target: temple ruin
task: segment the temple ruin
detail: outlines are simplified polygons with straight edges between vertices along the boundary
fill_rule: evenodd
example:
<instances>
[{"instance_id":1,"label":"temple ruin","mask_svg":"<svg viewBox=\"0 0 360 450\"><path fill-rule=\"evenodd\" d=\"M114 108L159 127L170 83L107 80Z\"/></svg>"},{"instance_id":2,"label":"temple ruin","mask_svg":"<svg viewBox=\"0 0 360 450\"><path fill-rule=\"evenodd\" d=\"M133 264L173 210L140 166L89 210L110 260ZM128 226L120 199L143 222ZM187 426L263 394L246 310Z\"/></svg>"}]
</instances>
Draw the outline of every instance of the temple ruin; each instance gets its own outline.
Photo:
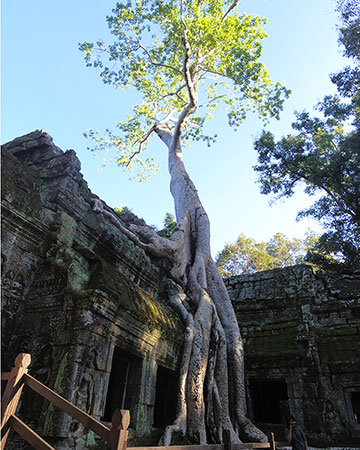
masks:
<instances>
[{"instance_id":1,"label":"temple ruin","mask_svg":"<svg viewBox=\"0 0 360 450\"><path fill-rule=\"evenodd\" d=\"M44 131L36 131L2 146L2 370L10 370L18 352L31 353L30 374L96 418L108 423L115 408L130 409L131 427L137 436L146 435L169 424L174 417L177 380L183 337L183 326L163 298L164 284L168 268L163 260L152 260L104 217L95 213L91 207L97 196L90 191L80 172L80 163L73 150L63 151L54 145L52 138ZM226 282L238 319L245 345L245 367L249 416L264 430L273 429L281 441L284 417L291 412L308 433L310 443L352 443L360 440L360 273L338 275L314 274L311 267L304 265L230 278ZM28 423L61 449L72 447L78 450L96 445L93 438L67 416L56 411L45 401L41 401L25 392L21 410ZM145 222L128 211L120 216L124 224ZM21 448L15 437L9 444L9 448ZM104 203L108 212L113 210Z\"/></svg>"}]
</instances>

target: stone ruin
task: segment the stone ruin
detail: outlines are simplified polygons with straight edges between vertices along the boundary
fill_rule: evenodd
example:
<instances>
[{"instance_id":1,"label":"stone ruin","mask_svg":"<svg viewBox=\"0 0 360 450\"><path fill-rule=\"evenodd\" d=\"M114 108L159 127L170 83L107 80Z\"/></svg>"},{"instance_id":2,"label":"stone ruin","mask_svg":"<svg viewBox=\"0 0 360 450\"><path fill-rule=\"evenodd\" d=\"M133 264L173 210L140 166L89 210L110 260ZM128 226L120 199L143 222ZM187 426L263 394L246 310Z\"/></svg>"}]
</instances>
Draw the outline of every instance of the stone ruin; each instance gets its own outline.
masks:
<instances>
[{"instance_id":1,"label":"stone ruin","mask_svg":"<svg viewBox=\"0 0 360 450\"><path fill-rule=\"evenodd\" d=\"M94 199L99 199L89 189L80 172L80 163L73 150L63 151L54 145L52 138L44 131L36 131L3 145L2 153L2 371L10 370L18 352L26 352L32 355L30 374L99 420L109 423L114 408L130 409L133 435L139 437L164 428L174 418L179 364L183 335L181 324L164 299L164 284L168 268L163 260L151 260L106 218L95 213L92 208ZM360 273L334 276L314 273L308 265L228 278L226 282L237 315L244 340L246 383L249 415L262 429L275 431L278 440L283 440L283 421L290 411L307 432L310 443L354 443L360 441ZM98 445L93 435L31 392L25 390L20 412L25 421L59 449L72 448L78 450ZM145 224L143 220L128 212L120 216L125 226L131 223ZM7 445L11 448L22 448L15 434ZM116 213L104 203L109 212Z\"/></svg>"},{"instance_id":2,"label":"stone ruin","mask_svg":"<svg viewBox=\"0 0 360 450\"><path fill-rule=\"evenodd\" d=\"M249 414L257 424L283 424L289 414L294 415L308 435L311 444L360 443L360 272L346 275L315 274L310 266L299 265L290 267L229 278L225 281L239 322L244 342L245 354L245 368ZM277 436L284 438L282 425Z\"/></svg>"},{"instance_id":3,"label":"stone ruin","mask_svg":"<svg viewBox=\"0 0 360 450\"><path fill-rule=\"evenodd\" d=\"M176 391L176 376L181 348L183 331L177 318L162 299L161 293L163 274L166 270L161 261L153 262L109 222L92 211L92 199L96 197L90 192L80 173L80 164L73 150L64 152L54 145L51 137L43 132L37 131L3 146L2 231L3 292L2 341L3 370L10 369L18 352L29 352L32 358L30 374L96 418L109 421L115 407L131 410L131 426L140 434L149 433L154 425L162 428L173 417L172 402ZM75 440L80 449L84 433L78 431L68 416L57 414L52 407L32 399L28 403L36 403L37 415L32 415L33 407L29 408L29 424L65 447L74 446L67 441ZM143 222L130 212L122 217L125 222ZM157 391L157 381L162 383L162 389ZM23 405L25 417L27 407Z\"/></svg>"}]
</instances>

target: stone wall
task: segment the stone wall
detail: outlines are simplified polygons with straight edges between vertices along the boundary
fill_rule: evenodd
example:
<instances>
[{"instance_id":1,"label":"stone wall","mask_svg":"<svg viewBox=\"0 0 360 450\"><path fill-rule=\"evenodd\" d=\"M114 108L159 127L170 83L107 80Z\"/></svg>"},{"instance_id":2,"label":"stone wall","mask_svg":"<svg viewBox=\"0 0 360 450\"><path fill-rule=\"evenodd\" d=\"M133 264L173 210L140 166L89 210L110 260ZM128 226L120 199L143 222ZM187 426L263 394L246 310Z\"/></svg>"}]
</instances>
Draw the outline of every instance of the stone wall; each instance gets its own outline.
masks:
<instances>
[{"instance_id":1,"label":"stone wall","mask_svg":"<svg viewBox=\"0 0 360 450\"><path fill-rule=\"evenodd\" d=\"M93 211L95 195L91 193L80 172L80 164L73 150L64 152L54 145L51 137L43 131L36 131L4 145L2 149L2 344L3 371L9 370L18 352L29 352L32 357L30 374L97 418L108 420L114 404L107 397L107 393L117 399L119 383L112 381L114 376L121 380L123 405L131 410L133 427L140 434L147 434L154 426L164 425L166 405L160 402L173 400L171 383L175 383L184 332L164 299L162 286L167 272L166 262L152 260L106 219ZM308 266L297 266L227 279L226 283L238 318L245 345L245 365L249 413L262 428L279 429L278 439L283 439L281 422L290 411L308 433L312 445L318 441L334 443L360 441L360 273L334 277L316 274ZM58 450L71 447L75 449L90 448L94 441L92 436L31 392L24 392L22 414L28 423L53 442ZM124 225L144 222L130 212L121 216ZM162 400L156 397L157 377L162 380ZM14 437L8 448L20 448ZM115 212L104 204L108 212Z\"/></svg>"},{"instance_id":2,"label":"stone wall","mask_svg":"<svg viewBox=\"0 0 360 450\"><path fill-rule=\"evenodd\" d=\"M359 407L360 385L360 273L338 276L315 274L310 266L301 265L293 267L228 278L226 282L241 328L245 346L245 367L249 405L253 420L277 423L281 422L289 412L295 415L298 422L308 433L311 442L360 442L360 414ZM259 395L265 397L259 401Z\"/></svg>"},{"instance_id":3,"label":"stone wall","mask_svg":"<svg viewBox=\"0 0 360 450\"><path fill-rule=\"evenodd\" d=\"M183 332L176 317L162 299L161 290L163 276L166 272L162 262L155 263L106 219L92 211L92 201L95 197L89 190L80 172L80 164L73 150L64 152L55 146L50 136L41 130L7 143L2 149L2 346L3 370L10 370L18 352L29 352L32 358L30 373L45 384L97 418L104 416L106 399L113 358L114 349L120 349L120 360L130 364L136 360L136 376L131 386L131 396L136 396L136 401L128 402L132 415L132 425L141 435L152 430L155 403L157 368L162 367L177 372ZM22 406L23 416L45 436L52 437L58 448L73 446L80 448L85 445L83 430L76 427L68 416L60 414L39 398L26 392ZM122 215L123 223L145 223L132 214Z\"/></svg>"}]
</instances>

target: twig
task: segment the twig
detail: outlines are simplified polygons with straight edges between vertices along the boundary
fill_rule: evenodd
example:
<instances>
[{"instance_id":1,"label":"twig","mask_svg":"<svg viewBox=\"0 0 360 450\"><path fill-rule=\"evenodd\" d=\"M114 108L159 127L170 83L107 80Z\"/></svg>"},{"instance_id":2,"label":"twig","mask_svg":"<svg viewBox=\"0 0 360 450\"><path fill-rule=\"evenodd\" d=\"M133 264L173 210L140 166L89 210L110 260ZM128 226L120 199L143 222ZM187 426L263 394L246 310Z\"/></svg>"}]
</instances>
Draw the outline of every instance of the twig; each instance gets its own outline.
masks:
<instances>
[{"instance_id":1,"label":"twig","mask_svg":"<svg viewBox=\"0 0 360 450\"><path fill-rule=\"evenodd\" d=\"M154 131L155 131L153 126L146 134L144 138L143 139L139 141L139 139L135 141L133 145L137 144L139 142L138 151L137 149L137 151L133 152L133 153L129 158L129 160L127 164L126 163L126 168L128 168L131 163L131 162L135 156L136 155L141 153L143 144L147 142L149 138Z\"/></svg>"},{"instance_id":2,"label":"twig","mask_svg":"<svg viewBox=\"0 0 360 450\"><path fill-rule=\"evenodd\" d=\"M226 19L229 14L235 9L236 9L239 4L241 0L235 0L228 10L224 15L222 18L221 22L223 23Z\"/></svg>"},{"instance_id":3,"label":"twig","mask_svg":"<svg viewBox=\"0 0 360 450\"><path fill-rule=\"evenodd\" d=\"M143 50L147 55L149 59L151 64L157 66L167 68L176 72L182 75L181 71L175 67L165 64L164 64L154 61L153 60L148 50L140 43L139 44L139 48L142 48Z\"/></svg>"}]
</instances>

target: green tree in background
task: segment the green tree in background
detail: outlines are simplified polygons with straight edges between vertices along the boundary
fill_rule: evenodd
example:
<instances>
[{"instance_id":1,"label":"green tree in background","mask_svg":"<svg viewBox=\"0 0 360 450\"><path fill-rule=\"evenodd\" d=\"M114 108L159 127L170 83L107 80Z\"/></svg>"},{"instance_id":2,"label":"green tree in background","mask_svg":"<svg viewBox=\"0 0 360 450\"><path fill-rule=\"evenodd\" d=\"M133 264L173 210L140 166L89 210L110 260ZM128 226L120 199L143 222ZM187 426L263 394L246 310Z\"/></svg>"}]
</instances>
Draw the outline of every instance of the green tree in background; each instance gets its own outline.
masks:
<instances>
[{"instance_id":1,"label":"green tree in background","mask_svg":"<svg viewBox=\"0 0 360 450\"><path fill-rule=\"evenodd\" d=\"M218 107L223 106L230 126L238 127L249 111L255 111L263 118L278 116L288 92L278 83L273 83L265 66L260 60L263 40L266 36L263 26L266 20L256 16L236 13L240 0L138 0L117 4L107 21L115 41L109 45L100 40L96 44L85 42L79 46L84 53L87 65L99 68L103 82L124 89L133 87L142 98L125 121L118 122L118 134L108 130L103 138L93 131L88 133L94 144L94 151L106 150L110 147L117 149L117 164L138 180L146 178L158 169L156 163L146 155L151 138L157 137L167 150L170 179L170 190L174 200L177 226L170 239L162 237L149 227L139 225L127 228L105 208L101 201L94 199L94 209L106 216L134 242L150 255L168 260L171 271L168 283L168 301L183 321L186 331L180 371L179 396L176 419L166 430L161 442L169 446L175 436L185 436L193 442L221 442L223 430L229 430L232 442L267 440L266 436L247 419L244 380L244 358L241 337L235 314L227 291L210 253L210 223L197 191L186 170L182 151L184 143L199 139L209 146L215 137L207 134L204 126ZM206 157L202 169L206 171Z\"/></svg>"},{"instance_id":2,"label":"green tree in background","mask_svg":"<svg viewBox=\"0 0 360 450\"><path fill-rule=\"evenodd\" d=\"M311 195L320 193L322 194L310 208L299 212L298 218L309 216L320 221L326 231L320 238L317 245L308 255L308 260L326 268L346 268L353 269L360 268L360 87L360 4L356 1L346 1L337 3L342 21L339 40L345 47L345 55L353 60L352 66L345 67L341 72L331 75L331 80L337 85L338 95L327 96L315 107L321 115L312 118L308 112L296 113L296 121L292 125L297 134L285 136L277 143L272 133L263 131L261 136L255 143L255 148L258 153L258 165L254 167L259 174L262 194L275 194L276 198L293 196L295 187L301 182L305 187L305 192Z\"/></svg>"},{"instance_id":3,"label":"green tree in background","mask_svg":"<svg viewBox=\"0 0 360 450\"><path fill-rule=\"evenodd\" d=\"M163 223L166 231L171 235L174 233L177 226L177 224L175 218L172 214L168 213L166 213Z\"/></svg>"},{"instance_id":4,"label":"green tree in background","mask_svg":"<svg viewBox=\"0 0 360 450\"><path fill-rule=\"evenodd\" d=\"M265 242L257 243L255 239L246 237L244 234L240 234L240 235L234 244L226 244L223 250L217 255L216 264L221 275L225 278L229 276L266 270L270 267L271 259L270 255L265 251Z\"/></svg>"},{"instance_id":5,"label":"green tree in background","mask_svg":"<svg viewBox=\"0 0 360 450\"><path fill-rule=\"evenodd\" d=\"M242 233L238 238L234 244L226 244L223 250L217 255L216 264L221 274L224 278L229 276L252 273L300 264L306 263L305 257L309 249L314 247L318 239L317 235L310 230L303 241L297 238L290 239L281 233L276 233L269 242L257 242L252 238L248 238Z\"/></svg>"}]
</instances>

